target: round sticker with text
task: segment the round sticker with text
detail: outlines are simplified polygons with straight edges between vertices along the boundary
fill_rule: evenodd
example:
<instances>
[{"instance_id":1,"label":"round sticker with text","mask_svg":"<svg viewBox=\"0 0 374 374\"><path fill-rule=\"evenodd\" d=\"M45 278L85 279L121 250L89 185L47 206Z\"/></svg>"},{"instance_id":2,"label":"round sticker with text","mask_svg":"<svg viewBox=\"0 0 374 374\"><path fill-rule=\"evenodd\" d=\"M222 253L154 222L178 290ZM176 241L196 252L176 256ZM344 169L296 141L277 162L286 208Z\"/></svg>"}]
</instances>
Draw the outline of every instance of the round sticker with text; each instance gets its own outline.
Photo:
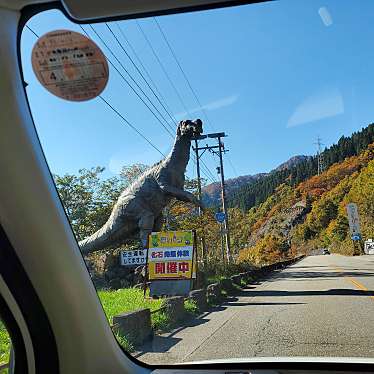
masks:
<instances>
[{"instance_id":1,"label":"round sticker with text","mask_svg":"<svg viewBox=\"0 0 374 374\"><path fill-rule=\"evenodd\" d=\"M99 47L89 38L79 33L68 30L56 30L48 33L39 38L32 50L32 67L39 81L48 91L61 98L71 101L84 101L97 97L104 89L108 81L109 73L107 59Z\"/></svg>"}]
</instances>

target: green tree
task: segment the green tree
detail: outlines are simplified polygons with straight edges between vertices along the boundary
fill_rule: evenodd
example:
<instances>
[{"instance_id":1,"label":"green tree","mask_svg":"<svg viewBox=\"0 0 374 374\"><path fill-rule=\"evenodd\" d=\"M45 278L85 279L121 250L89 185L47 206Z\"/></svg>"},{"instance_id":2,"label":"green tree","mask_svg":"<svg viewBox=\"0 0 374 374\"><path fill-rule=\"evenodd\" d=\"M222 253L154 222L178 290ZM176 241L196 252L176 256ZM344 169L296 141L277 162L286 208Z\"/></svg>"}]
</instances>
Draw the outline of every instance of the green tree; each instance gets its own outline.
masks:
<instances>
[{"instance_id":1,"label":"green tree","mask_svg":"<svg viewBox=\"0 0 374 374\"><path fill-rule=\"evenodd\" d=\"M105 223L109 216L113 206L122 191L143 172L147 169L147 166L142 164L134 164L136 165L124 166L122 169L119 176L103 179L101 174L105 171L105 167L94 167L90 169L80 169L77 175L72 174L54 175L54 180L62 202L74 232L79 241L90 235L98 229Z\"/></svg>"}]
</instances>

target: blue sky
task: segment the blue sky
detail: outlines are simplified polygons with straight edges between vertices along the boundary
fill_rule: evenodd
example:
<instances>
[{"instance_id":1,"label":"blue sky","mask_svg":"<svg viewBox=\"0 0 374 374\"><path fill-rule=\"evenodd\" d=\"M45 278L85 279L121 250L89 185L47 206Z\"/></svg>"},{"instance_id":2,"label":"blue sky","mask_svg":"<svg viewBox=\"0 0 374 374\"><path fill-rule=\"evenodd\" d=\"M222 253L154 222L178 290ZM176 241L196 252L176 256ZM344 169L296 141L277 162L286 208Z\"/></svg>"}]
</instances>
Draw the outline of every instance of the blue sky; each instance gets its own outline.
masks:
<instances>
[{"instance_id":1,"label":"blue sky","mask_svg":"<svg viewBox=\"0 0 374 374\"><path fill-rule=\"evenodd\" d=\"M226 177L269 171L292 156L299 154L314 154L316 150L315 142L318 135L326 146L372 122L374 118L373 70L371 66L373 59L374 28L372 22L374 11L374 2L369 0L325 1L281 0L276 2L161 17L157 18L210 119L208 124L151 17L139 22L168 72L193 118L201 117L205 123L205 132L225 131L229 135L224 142L230 151L225 160ZM160 155L112 112L98 99L79 103L65 101L53 96L40 85L31 69L30 56L36 37L26 28L22 34L21 49L25 79L28 83L27 91L35 123L52 172L61 174L98 165L107 167L106 176L115 175L122 165L138 162L152 164L160 159ZM115 70L111 68L109 82L102 95L164 153L168 152L173 140L121 79ZM120 27L131 42L177 120L188 116L150 50L135 21L119 21ZM58 29L69 29L81 32L80 28L68 20L59 11L49 11L33 17L27 24L39 35ZM147 89L137 73L103 24L94 26L138 82ZM213 155L207 154L202 158L214 175L218 160ZM85 28L109 58L113 59L89 28ZM194 165L190 160L188 175L195 176ZM121 41L117 26L113 24L113 28Z\"/></svg>"}]
</instances>

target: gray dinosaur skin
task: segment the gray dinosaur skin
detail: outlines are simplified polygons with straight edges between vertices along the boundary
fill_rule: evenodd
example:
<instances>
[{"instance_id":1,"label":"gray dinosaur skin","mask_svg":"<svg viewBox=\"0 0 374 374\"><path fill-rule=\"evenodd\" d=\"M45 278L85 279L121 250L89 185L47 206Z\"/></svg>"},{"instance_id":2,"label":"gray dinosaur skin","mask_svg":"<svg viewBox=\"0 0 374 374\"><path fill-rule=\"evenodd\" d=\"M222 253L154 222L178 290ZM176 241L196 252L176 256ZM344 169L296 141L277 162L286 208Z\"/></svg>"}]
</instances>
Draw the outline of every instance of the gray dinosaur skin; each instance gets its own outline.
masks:
<instances>
[{"instance_id":1,"label":"gray dinosaur skin","mask_svg":"<svg viewBox=\"0 0 374 374\"><path fill-rule=\"evenodd\" d=\"M186 120L179 123L173 148L167 157L150 168L122 192L115 205L107 222L94 234L79 242L82 253L87 254L102 249L121 245L125 239L140 239L145 248L148 236L153 231L160 231L163 223L162 211L173 198L202 207L200 201L192 194L184 190L185 174L190 155L191 138L202 133L202 123L199 119L194 121Z\"/></svg>"}]
</instances>

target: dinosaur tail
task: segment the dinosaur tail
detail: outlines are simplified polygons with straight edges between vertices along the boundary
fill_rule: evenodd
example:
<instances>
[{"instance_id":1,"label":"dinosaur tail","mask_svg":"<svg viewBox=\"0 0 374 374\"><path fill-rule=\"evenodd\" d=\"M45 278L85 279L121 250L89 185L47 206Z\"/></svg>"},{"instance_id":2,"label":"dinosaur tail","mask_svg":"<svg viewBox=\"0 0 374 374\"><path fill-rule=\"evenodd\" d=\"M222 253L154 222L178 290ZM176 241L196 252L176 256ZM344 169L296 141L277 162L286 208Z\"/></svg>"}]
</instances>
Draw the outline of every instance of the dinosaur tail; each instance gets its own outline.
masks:
<instances>
[{"instance_id":1,"label":"dinosaur tail","mask_svg":"<svg viewBox=\"0 0 374 374\"><path fill-rule=\"evenodd\" d=\"M102 227L93 234L79 242L80 249L83 254L89 254L89 253L103 249L110 245L111 230L110 226L107 221Z\"/></svg>"}]
</instances>

